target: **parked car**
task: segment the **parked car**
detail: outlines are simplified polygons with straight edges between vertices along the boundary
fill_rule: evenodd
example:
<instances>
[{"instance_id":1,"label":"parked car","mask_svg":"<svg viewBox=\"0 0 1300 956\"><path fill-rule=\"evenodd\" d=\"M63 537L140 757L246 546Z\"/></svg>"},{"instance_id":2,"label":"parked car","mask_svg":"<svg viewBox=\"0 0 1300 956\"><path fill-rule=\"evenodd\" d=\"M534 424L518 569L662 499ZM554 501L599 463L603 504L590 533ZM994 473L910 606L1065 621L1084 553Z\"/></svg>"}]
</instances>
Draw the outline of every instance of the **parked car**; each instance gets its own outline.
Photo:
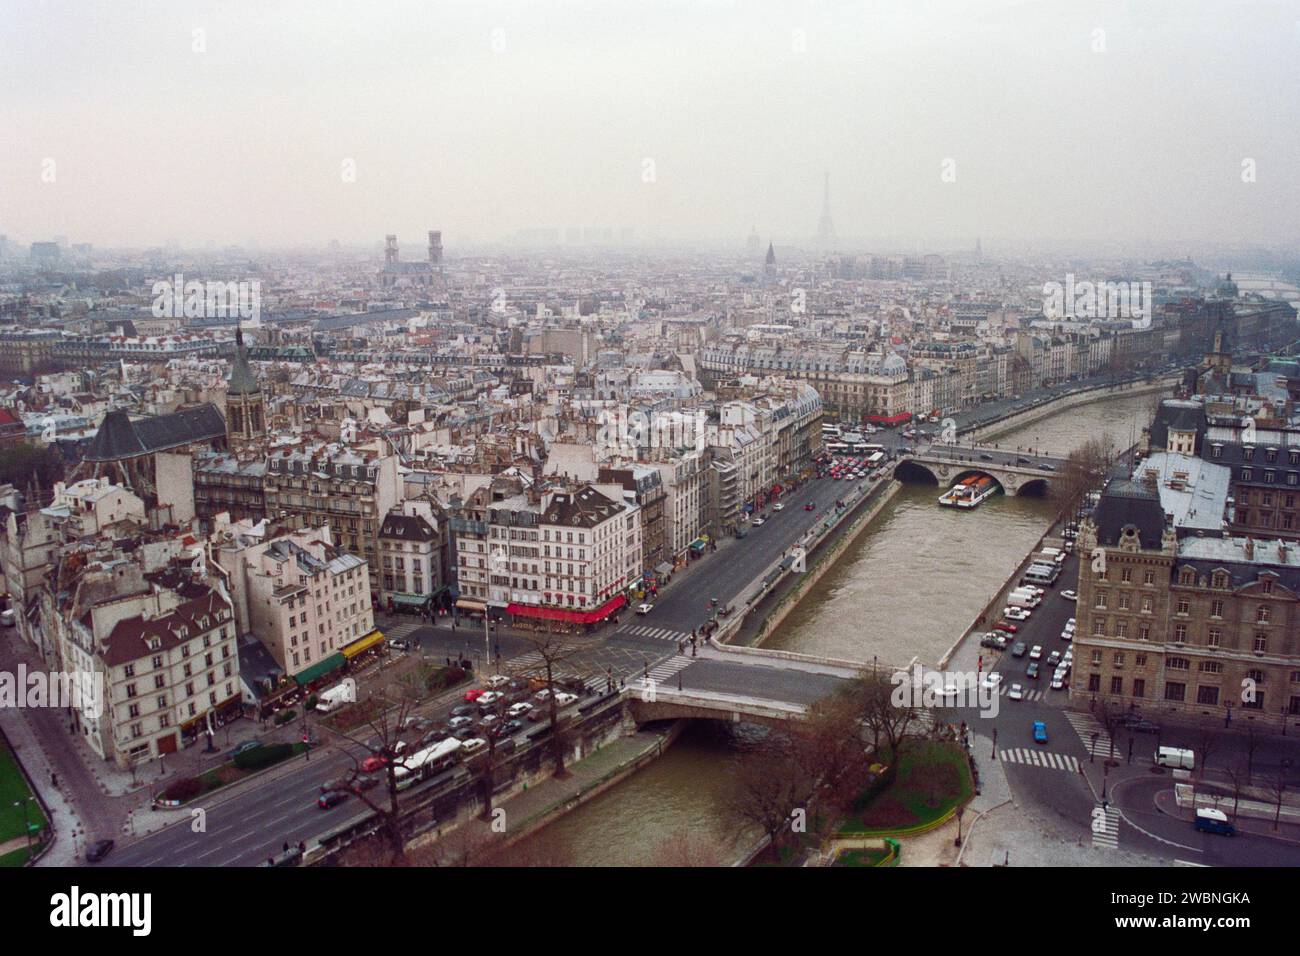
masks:
<instances>
[{"instance_id":1,"label":"parked car","mask_svg":"<svg viewBox=\"0 0 1300 956\"><path fill-rule=\"evenodd\" d=\"M1030 659L1035 661L1040 659L1042 656L1042 649L1041 645L1034 645L1029 652Z\"/></svg>"},{"instance_id":2,"label":"parked car","mask_svg":"<svg viewBox=\"0 0 1300 956\"><path fill-rule=\"evenodd\" d=\"M1035 743L1044 744L1048 743L1048 735L1045 722L1041 721L1034 721L1033 726L1033 735Z\"/></svg>"},{"instance_id":3,"label":"parked car","mask_svg":"<svg viewBox=\"0 0 1300 956\"><path fill-rule=\"evenodd\" d=\"M1049 667L1054 668L1061 662L1061 653L1058 651L1052 651L1048 656L1046 660L1046 665Z\"/></svg>"},{"instance_id":4,"label":"parked car","mask_svg":"<svg viewBox=\"0 0 1300 956\"><path fill-rule=\"evenodd\" d=\"M1009 606L1003 609L1003 616L1008 619L1015 621L1025 621L1030 617L1032 612L1027 608L1022 608L1013 606Z\"/></svg>"},{"instance_id":5,"label":"parked car","mask_svg":"<svg viewBox=\"0 0 1300 956\"><path fill-rule=\"evenodd\" d=\"M349 795L346 791L335 790L322 793L318 799L317 804L319 808L325 810L330 809L347 800Z\"/></svg>"},{"instance_id":6,"label":"parked car","mask_svg":"<svg viewBox=\"0 0 1300 956\"><path fill-rule=\"evenodd\" d=\"M1159 733L1160 729L1159 725L1147 719L1141 717L1133 716L1125 719L1121 721L1121 726L1125 729L1135 733Z\"/></svg>"},{"instance_id":7,"label":"parked car","mask_svg":"<svg viewBox=\"0 0 1300 956\"><path fill-rule=\"evenodd\" d=\"M809 502L804 505L804 511L811 511L815 510L815 502Z\"/></svg>"},{"instance_id":8,"label":"parked car","mask_svg":"<svg viewBox=\"0 0 1300 956\"><path fill-rule=\"evenodd\" d=\"M248 751L262 746L261 741L252 740L241 742L231 750L231 756L237 756Z\"/></svg>"},{"instance_id":9,"label":"parked car","mask_svg":"<svg viewBox=\"0 0 1300 956\"><path fill-rule=\"evenodd\" d=\"M1236 835L1236 828L1228 819L1226 814L1220 810L1209 808L1201 808L1196 811L1195 829L1203 832L1216 833L1231 836Z\"/></svg>"},{"instance_id":10,"label":"parked car","mask_svg":"<svg viewBox=\"0 0 1300 956\"><path fill-rule=\"evenodd\" d=\"M1031 679L1038 679L1039 675L1039 665L1037 661L1031 661L1026 668L1026 676Z\"/></svg>"},{"instance_id":11,"label":"parked car","mask_svg":"<svg viewBox=\"0 0 1300 956\"><path fill-rule=\"evenodd\" d=\"M112 850L115 846L115 841L111 839L103 839L92 842L88 847L85 855L88 862L98 862L105 858Z\"/></svg>"},{"instance_id":12,"label":"parked car","mask_svg":"<svg viewBox=\"0 0 1300 956\"><path fill-rule=\"evenodd\" d=\"M1004 619L1001 619L994 624L995 629L1013 634L1018 631L1018 626Z\"/></svg>"},{"instance_id":13,"label":"parked car","mask_svg":"<svg viewBox=\"0 0 1300 956\"><path fill-rule=\"evenodd\" d=\"M1058 669L1053 676L1049 686L1051 690L1062 690L1066 685L1067 676L1065 670Z\"/></svg>"},{"instance_id":14,"label":"parked car","mask_svg":"<svg viewBox=\"0 0 1300 956\"><path fill-rule=\"evenodd\" d=\"M988 632L980 639L980 646L1002 650L1006 648L1007 644L1007 640L1005 636L992 632Z\"/></svg>"}]
</instances>

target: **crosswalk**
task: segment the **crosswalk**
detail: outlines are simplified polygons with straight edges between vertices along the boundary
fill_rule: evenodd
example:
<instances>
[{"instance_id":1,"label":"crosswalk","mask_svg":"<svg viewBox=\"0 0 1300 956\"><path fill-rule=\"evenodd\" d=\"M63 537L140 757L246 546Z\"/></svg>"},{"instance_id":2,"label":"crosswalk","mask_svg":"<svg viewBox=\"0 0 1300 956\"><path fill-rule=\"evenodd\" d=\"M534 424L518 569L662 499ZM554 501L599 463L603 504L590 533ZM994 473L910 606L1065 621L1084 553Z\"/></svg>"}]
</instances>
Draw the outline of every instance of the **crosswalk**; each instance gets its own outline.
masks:
<instances>
[{"instance_id":1,"label":"crosswalk","mask_svg":"<svg viewBox=\"0 0 1300 956\"><path fill-rule=\"evenodd\" d=\"M695 661L688 655L673 655L648 670L649 681L659 686L664 686L679 672ZM637 687L649 686L644 674L636 678L635 683Z\"/></svg>"},{"instance_id":2,"label":"crosswalk","mask_svg":"<svg viewBox=\"0 0 1300 956\"><path fill-rule=\"evenodd\" d=\"M1099 804L1093 809L1092 820L1092 845L1099 848L1114 849L1118 848L1119 826L1119 814L1117 810Z\"/></svg>"},{"instance_id":3,"label":"crosswalk","mask_svg":"<svg viewBox=\"0 0 1300 956\"><path fill-rule=\"evenodd\" d=\"M619 629L616 633L657 639L676 643L689 640L691 636L689 632L684 632L662 627L656 627L649 625L629 625Z\"/></svg>"},{"instance_id":4,"label":"crosswalk","mask_svg":"<svg viewBox=\"0 0 1300 956\"><path fill-rule=\"evenodd\" d=\"M545 675L546 668L545 659L539 651L533 651L510 659L506 662L505 670L514 676L527 677L541 677ZM553 667L552 675L555 679L560 680L576 677L583 679L584 687L589 691L602 694L606 688L607 679L605 675L584 676L561 663Z\"/></svg>"},{"instance_id":5,"label":"crosswalk","mask_svg":"<svg viewBox=\"0 0 1300 956\"><path fill-rule=\"evenodd\" d=\"M1089 714L1072 711L1066 711L1065 716L1077 733L1087 752L1092 756L1109 757L1112 753L1112 741L1101 724ZM1092 734L1096 734L1095 743Z\"/></svg>"},{"instance_id":6,"label":"crosswalk","mask_svg":"<svg viewBox=\"0 0 1300 956\"><path fill-rule=\"evenodd\" d=\"M1023 699L1029 701L1035 701L1044 700L1047 696L1045 692L1038 690L1025 688L1022 684ZM1004 682L1000 687L999 692L999 696L1005 696L1009 693L1010 685Z\"/></svg>"},{"instance_id":7,"label":"crosswalk","mask_svg":"<svg viewBox=\"0 0 1300 956\"><path fill-rule=\"evenodd\" d=\"M999 758L1005 762L1022 764L1079 773L1079 761L1076 757L1041 750L1018 748L1010 748L999 750Z\"/></svg>"}]
</instances>

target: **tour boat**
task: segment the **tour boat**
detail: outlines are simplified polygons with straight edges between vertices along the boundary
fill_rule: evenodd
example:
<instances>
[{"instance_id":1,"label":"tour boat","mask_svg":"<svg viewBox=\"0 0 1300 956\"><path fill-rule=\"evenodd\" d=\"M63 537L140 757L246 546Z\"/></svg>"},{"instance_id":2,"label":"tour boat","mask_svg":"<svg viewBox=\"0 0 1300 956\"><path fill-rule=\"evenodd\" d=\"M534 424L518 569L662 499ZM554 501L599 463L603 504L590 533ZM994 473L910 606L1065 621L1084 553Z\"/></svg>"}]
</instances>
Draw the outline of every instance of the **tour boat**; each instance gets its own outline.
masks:
<instances>
[{"instance_id":1,"label":"tour boat","mask_svg":"<svg viewBox=\"0 0 1300 956\"><path fill-rule=\"evenodd\" d=\"M971 509L976 507L986 499L997 491L997 483L989 476L981 475L956 483L938 499L940 504L945 506Z\"/></svg>"}]
</instances>

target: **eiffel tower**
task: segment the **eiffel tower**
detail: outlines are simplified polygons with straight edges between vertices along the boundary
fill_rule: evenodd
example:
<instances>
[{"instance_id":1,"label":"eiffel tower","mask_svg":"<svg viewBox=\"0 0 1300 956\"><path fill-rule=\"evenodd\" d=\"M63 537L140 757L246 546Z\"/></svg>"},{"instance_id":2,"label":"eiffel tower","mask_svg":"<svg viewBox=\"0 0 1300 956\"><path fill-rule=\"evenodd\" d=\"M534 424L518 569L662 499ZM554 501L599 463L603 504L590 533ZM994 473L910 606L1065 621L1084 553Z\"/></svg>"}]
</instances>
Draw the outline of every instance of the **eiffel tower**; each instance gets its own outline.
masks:
<instances>
[{"instance_id":1,"label":"eiffel tower","mask_svg":"<svg viewBox=\"0 0 1300 956\"><path fill-rule=\"evenodd\" d=\"M819 223L817 236L819 245L823 248L828 248L834 243L836 236L830 212L829 191L829 172L825 172L823 207Z\"/></svg>"}]
</instances>

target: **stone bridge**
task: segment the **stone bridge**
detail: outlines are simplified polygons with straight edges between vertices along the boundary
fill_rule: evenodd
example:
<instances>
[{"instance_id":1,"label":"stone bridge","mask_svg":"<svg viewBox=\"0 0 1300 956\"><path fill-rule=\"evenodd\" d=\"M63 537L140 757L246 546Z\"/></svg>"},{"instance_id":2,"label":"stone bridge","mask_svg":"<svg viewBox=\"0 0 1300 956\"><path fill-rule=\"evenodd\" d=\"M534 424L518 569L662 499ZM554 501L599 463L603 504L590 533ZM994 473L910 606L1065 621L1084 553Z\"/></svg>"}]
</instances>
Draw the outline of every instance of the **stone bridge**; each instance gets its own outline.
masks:
<instances>
[{"instance_id":1,"label":"stone bridge","mask_svg":"<svg viewBox=\"0 0 1300 956\"><path fill-rule=\"evenodd\" d=\"M960 479L980 474L993 478L1007 495L1040 494L1046 490L1052 478L1064 472L1066 457L1054 454L956 445L935 444L928 447L920 447L900 460L895 467L894 475L901 480L918 473L927 474L945 489Z\"/></svg>"}]
</instances>

